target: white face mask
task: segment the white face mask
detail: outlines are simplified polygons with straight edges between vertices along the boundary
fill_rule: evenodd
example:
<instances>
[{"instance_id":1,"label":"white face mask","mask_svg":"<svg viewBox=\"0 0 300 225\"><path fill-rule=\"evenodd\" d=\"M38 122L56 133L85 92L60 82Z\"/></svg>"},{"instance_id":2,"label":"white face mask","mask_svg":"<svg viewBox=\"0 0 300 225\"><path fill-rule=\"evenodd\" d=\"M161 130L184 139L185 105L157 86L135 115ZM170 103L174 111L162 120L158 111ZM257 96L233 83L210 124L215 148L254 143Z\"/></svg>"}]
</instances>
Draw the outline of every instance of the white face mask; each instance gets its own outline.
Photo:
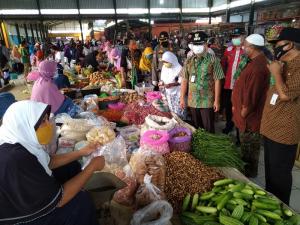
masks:
<instances>
[{"instance_id":1,"label":"white face mask","mask_svg":"<svg viewBox=\"0 0 300 225\"><path fill-rule=\"evenodd\" d=\"M200 54L203 53L205 48L204 45L193 45L193 49L192 47L194 54L198 55L196 54Z\"/></svg>"},{"instance_id":2,"label":"white face mask","mask_svg":"<svg viewBox=\"0 0 300 225\"><path fill-rule=\"evenodd\" d=\"M191 43L189 44L188 45L189 49L191 49L192 51L193 47L193 44Z\"/></svg>"}]
</instances>

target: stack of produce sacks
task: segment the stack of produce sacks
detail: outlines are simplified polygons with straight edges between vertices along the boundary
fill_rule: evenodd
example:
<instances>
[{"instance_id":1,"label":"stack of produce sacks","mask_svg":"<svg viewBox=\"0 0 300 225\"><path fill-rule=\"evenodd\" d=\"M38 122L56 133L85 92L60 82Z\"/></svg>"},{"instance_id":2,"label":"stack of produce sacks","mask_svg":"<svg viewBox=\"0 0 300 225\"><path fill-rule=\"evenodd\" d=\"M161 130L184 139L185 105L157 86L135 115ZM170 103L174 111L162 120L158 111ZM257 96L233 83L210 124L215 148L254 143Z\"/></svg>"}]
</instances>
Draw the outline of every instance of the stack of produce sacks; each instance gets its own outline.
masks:
<instances>
[{"instance_id":1,"label":"stack of produce sacks","mask_svg":"<svg viewBox=\"0 0 300 225\"><path fill-rule=\"evenodd\" d=\"M148 130L143 134L141 138L140 143L141 148L157 153L161 154L165 154L170 152L168 141L169 139L169 135L167 131L152 130Z\"/></svg>"},{"instance_id":2,"label":"stack of produce sacks","mask_svg":"<svg viewBox=\"0 0 300 225\"><path fill-rule=\"evenodd\" d=\"M142 126L141 130L141 134L142 134L148 130L152 130L169 131L171 130L176 126L177 122L174 118L170 118L153 115L149 115L145 118L145 122Z\"/></svg>"}]
</instances>

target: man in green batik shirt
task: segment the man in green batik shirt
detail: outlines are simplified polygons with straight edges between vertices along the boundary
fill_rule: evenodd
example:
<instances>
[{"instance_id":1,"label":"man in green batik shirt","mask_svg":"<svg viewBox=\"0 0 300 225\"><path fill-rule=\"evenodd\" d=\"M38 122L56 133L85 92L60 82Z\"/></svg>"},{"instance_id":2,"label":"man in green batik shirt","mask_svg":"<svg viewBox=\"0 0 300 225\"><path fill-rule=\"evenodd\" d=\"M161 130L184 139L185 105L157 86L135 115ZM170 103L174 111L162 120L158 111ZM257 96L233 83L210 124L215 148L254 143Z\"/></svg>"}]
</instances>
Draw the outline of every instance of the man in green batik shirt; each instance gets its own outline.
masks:
<instances>
[{"instance_id":1,"label":"man in green batik shirt","mask_svg":"<svg viewBox=\"0 0 300 225\"><path fill-rule=\"evenodd\" d=\"M189 107L191 112L193 125L197 128L203 128L207 131L213 133L215 132L214 121L214 112L218 112L220 108L221 80L224 79L224 74L219 59L207 52L207 34L201 31L193 33L193 51L195 55L188 59L185 64L183 70L183 77L181 85L181 93L180 102L181 108ZM186 103L186 94L188 95L187 104Z\"/></svg>"}]
</instances>

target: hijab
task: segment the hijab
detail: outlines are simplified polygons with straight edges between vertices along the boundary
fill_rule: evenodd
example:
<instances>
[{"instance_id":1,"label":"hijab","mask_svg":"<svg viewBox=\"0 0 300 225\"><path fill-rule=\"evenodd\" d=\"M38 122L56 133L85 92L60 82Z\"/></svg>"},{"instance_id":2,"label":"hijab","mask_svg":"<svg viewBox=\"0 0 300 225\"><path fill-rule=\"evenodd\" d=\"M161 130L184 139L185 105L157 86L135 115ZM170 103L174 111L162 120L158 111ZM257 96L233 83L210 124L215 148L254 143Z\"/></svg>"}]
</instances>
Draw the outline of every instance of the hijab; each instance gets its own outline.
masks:
<instances>
[{"instance_id":1,"label":"hijab","mask_svg":"<svg viewBox=\"0 0 300 225\"><path fill-rule=\"evenodd\" d=\"M165 66L162 67L161 76L161 80L166 84L174 83L176 78L180 79L179 78L179 75L182 69L182 67L179 63L177 58L176 55L169 51L167 51L163 54L162 59L162 61L167 62L172 64L172 68L168 68Z\"/></svg>"},{"instance_id":2,"label":"hijab","mask_svg":"<svg viewBox=\"0 0 300 225\"><path fill-rule=\"evenodd\" d=\"M111 54L111 58L115 67L116 67L117 71L120 71L121 55L120 49L119 51L118 48L117 49L116 47L112 49Z\"/></svg>"},{"instance_id":3,"label":"hijab","mask_svg":"<svg viewBox=\"0 0 300 225\"><path fill-rule=\"evenodd\" d=\"M47 174L51 175L52 173L48 166L50 159L49 155L45 151L42 145L39 144L36 134L36 127L43 118L46 113L50 113L50 109L48 105L41 103L28 100L20 101L15 103L10 106L4 115L2 125L0 128L0 145L5 144L3 143L14 144L19 143L28 151L36 157L47 173Z\"/></svg>"},{"instance_id":4,"label":"hijab","mask_svg":"<svg viewBox=\"0 0 300 225\"><path fill-rule=\"evenodd\" d=\"M57 68L57 64L55 61L51 61L45 60L46 61L42 61L39 65L39 69L38 73L39 75L38 79L34 83L31 96L31 100L44 103L50 105L51 107L51 112L55 114L55 113L63 103L65 99L64 95L62 94L61 93L55 84L53 80L53 78L56 73Z\"/></svg>"},{"instance_id":5,"label":"hijab","mask_svg":"<svg viewBox=\"0 0 300 225\"><path fill-rule=\"evenodd\" d=\"M140 65L139 66L142 71L150 72L151 70L152 60L148 59L146 56L154 53L153 52L153 51L151 47L147 47L144 51L141 58L140 63Z\"/></svg>"}]
</instances>

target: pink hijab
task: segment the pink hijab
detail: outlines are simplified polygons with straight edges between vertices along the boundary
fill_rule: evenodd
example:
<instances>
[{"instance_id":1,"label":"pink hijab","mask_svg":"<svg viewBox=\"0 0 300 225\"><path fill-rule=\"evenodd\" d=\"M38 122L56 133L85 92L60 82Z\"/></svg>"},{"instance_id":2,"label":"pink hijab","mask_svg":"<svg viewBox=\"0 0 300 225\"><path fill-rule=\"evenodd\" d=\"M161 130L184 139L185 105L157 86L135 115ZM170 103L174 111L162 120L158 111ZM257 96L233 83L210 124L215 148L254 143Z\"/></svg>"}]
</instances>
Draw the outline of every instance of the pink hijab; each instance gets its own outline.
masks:
<instances>
[{"instance_id":1,"label":"pink hijab","mask_svg":"<svg viewBox=\"0 0 300 225\"><path fill-rule=\"evenodd\" d=\"M57 87L53 82L53 78L56 72L57 68L57 64L55 61L51 61L45 60L46 61L42 61L39 65L39 77L35 82L33 86L31 97L31 100L44 103L50 105L51 105L51 112L54 113L57 111L64 101L65 98L63 94L59 91Z\"/></svg>"},{"instance_id":2,"label":"pink hijab","mask_svg":"<svg viewBox=\"0 0 300 225\"><path fill-rule=\"evenodd\" d=\"M121 54L119 50L116 47L112 49L111 54L111 58L114 64L114 65L117 69L117 71L120 71L121 58Z\"/></svg>"}]
</instances>

